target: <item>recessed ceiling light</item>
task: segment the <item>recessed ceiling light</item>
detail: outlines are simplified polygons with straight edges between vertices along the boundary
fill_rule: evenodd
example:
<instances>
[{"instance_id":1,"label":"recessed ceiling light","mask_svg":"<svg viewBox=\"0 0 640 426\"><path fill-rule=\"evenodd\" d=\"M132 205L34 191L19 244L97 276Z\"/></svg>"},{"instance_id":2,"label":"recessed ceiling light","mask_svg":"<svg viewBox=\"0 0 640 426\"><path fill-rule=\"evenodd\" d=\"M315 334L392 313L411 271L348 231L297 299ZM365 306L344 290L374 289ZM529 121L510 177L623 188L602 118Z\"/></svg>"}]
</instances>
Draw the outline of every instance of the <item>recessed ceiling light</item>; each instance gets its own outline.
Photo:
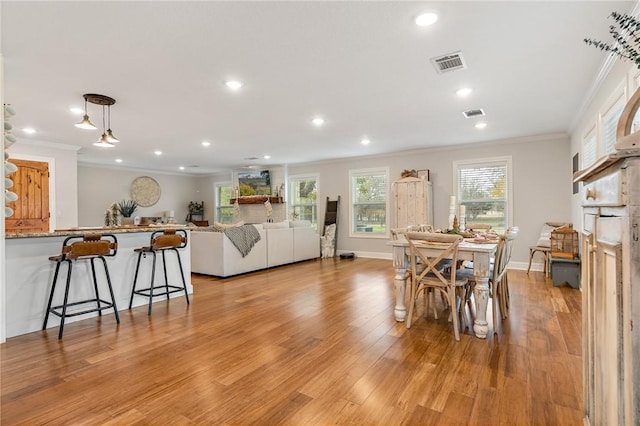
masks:
<instances>
[{"instance_id":1,"label":"recessed ceiling light","mask_svg":"<svg viewBox=\"0 0 640 426\"><path fill-rule=\"evenodd\" d=\"M484 129L487 125L487 123L485 122L480 122L475 124L475 128L480 129Z\"/></svg>"},{"instance_id":2,"label":"recessed ceiling light","mask_svg":"<svg viewBox=\"0 0 640 426\"><path fill-rule=\"evenodd\" d=\"M179 166L179 170L183 170L186 168L183 166Z\"/></svg>"},{"instance_id":3,"label":"recessed ceiling light","mask_svg":"<svg viewBox=\"0 0 640 426\"><path fill-rule=\"evenodd\" d=\"M83 115L84 113L84 109L77 107L72 107L68 109L70 112L76 115Z\"/></svg>"},{"instance_id":4,"label":"recessed ceiling light","mask_svg":"<svg viewBox=\"0 0 640 426\"><path fill-rule=\"evenodd\" d=\"M25 133L30 134L35 134L36 132L36 130L32 128L24 128L21 130Z\"/></svg>"},{"instance_id":5,"label":"recessed ceiling light","mask_svg":"<svg viewBox=\"0 0 640 426\"><path fill-rule=\"evenodd\" d=\"M369 145L371 141L368 138L364 138L361 140L361 144L364 145Z\"/></svg>"},{"instance_id":6,"label":"recessed ceiling light","mask_svg":"<svg viewBox=\"0 0 640 426\"><path fill-rule=\"evenodd\" d=\"M240 81L236 80L229 80L225 82L225 85L229 88L233 90L237 90L241 88L243 85L244 84Z\"/></svg>"},{"instance_id":7,"label":"recessed ceiling light","mask_svg":"<svg viewBox=\"0 0 640 426\"><path fill-rule=\"evenodd\" d=\"M265 159L269 159L272 157L269 155L264 155L263 158Z\"/></svg>"},{"instance_id":8,"label":"recessed ceiling light","mask_svg":"<svg viewBox=\"0 0 640 426\"><path fill-rule=\"evenodd\" d=\"M204 141L200 143L202 144L201 145L205 147L208 147L212 144L208 141Z\"/></svg>"},{"instance_id":9,"label":"recessed ceiling light","mask_svg":"<svg viewBox=\"0 0 640 426\"><path fill-rule=\"evenodd\" d=\"M158 150L157 150L153 152L155 153L154 154L158 156L162 155L162 151Z\"/></svg>"},{"instance_id":10,"label":"recessed ceiling light","mask_svg":"<svg viewBox=\"0 0 640 426\"><path fill-rule=\"evenodd\" d=\"M473 90L472 88L464 87L465 88L461 88L456 91L456 95L463 97L468 96Z\"/></svg>"},{"instance_id":11,"label":"recessed ceiling light","mask_svg":"<svg viewBox=\"0 0 640 426\"><path fill-rule=\"evenodd\" d=\"M415 24L418 26L423 27L429 26L433 24L438 20L438 16L436 13L432 12L429 12L416 16L415 20Z\"/></svg>"},{"instance_id":12,"label":"recessed ceiling light","mask_svg":"<svg viewBox=\"0 0 640 426\"><path fill-rule=\"evenodd\" d=\"M321 117L316 117L312 119L312 124L313 124L318 127L323 125L324 123L324 119Z\"/></svg>"},{"instance_id":13,"label":"recessed ceiling light","mask_svg":"<svg viewBox=\"0 0 640 426\"><path fill-rule=\"evenodd\" d=\"M120 163L124 162L123 161L122 159L118 158L117 159L116 157L115 162Z\"/></svg>"}]
</instances>

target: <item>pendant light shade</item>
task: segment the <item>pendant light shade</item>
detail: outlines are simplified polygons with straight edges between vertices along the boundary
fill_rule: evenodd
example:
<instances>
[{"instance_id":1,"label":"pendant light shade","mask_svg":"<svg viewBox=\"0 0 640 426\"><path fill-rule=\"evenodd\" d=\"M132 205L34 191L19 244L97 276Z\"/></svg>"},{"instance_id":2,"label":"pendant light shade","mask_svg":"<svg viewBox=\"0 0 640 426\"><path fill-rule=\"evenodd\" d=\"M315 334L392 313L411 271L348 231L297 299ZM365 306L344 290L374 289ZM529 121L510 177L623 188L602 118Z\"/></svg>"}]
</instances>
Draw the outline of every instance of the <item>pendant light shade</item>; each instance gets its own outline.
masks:
<instances>
[{"instance_id":1,"label":"pendant light shade","mask_svg":"<svg viewBox=\"0 0 640 426\"><path fill-rule=\"evenodd\" d=\"M88 115L85 114L81 122L75 124L76 127L87 130L94 130L98 128L90 122Z\"/></svg>"},{"instance_id":2,"label":"pendant light shade","mask_svg":"<svg viewBox=\"0 0 640 426\"><path fill-rule=\"evenodd\" d=\"M92 144L95 146L103 148L112 148L116 146L114 145L107 140L107 136L104 132L101 137L95 142Z\"/></svg>"},{"instance_id":3,"label":"pendant light shade","mask_svg":"<svg viewBox=\"0 0 640 426\"><path fill-rule=\"evenodd\" d=\"M97 127L91 123L87 114L87 99L85 96L85 113L81 122L75 124L76 127L83 129L89 130L93 130L97 129Z\"/></svg>"},{"instance_id":4,"label":"pendant light shade","mask_svg":"<svg viewBox=\"0 0 640 426\"><path fill-rule=\"evenodd\" d=\"M106 135L106 140L111 143L116 143L120 142L112 133L111 129L108 129Z\"/></svg>"},{"instance_id":5,"label":"pendant light shade","mask_svg":"<svg viewBox=\"0 0 640 426\"><path fill-rule=\"evenodd\" d=\"M107 108L108 112L108 129L106 133L106 140L111 143L116 143L120 142L119 139L118 139L114 136L110 127L110 106L109 104Z\"/></svg>"}]
</instances>

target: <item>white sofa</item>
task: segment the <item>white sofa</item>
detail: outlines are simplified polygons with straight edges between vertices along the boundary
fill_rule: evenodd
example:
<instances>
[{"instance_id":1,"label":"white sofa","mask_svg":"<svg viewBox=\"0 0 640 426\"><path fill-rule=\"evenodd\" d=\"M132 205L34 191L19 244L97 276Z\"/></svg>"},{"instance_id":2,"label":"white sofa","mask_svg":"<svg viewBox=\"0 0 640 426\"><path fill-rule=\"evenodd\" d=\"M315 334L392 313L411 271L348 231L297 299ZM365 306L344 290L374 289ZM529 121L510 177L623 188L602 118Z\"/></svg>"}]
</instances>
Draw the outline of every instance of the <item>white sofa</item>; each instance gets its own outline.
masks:
<instances>
[{"instance_id":1,"label":"white sofa","mask_svg":"<svg viewBox=\"0 0 640 426\"><path fill-rule=\"evenodd\" d=\"M238 250L223 232L215 232L207 228L199 228L191 231L191 270L195 273L225 277L300 261L317 258L320 256L320 247L319 236L315 230L308 221L285 221L276 223L268 223L253 225L258 229L261 239L256 243L247 256L243 258Z\"/></svg>"}]
</instances>

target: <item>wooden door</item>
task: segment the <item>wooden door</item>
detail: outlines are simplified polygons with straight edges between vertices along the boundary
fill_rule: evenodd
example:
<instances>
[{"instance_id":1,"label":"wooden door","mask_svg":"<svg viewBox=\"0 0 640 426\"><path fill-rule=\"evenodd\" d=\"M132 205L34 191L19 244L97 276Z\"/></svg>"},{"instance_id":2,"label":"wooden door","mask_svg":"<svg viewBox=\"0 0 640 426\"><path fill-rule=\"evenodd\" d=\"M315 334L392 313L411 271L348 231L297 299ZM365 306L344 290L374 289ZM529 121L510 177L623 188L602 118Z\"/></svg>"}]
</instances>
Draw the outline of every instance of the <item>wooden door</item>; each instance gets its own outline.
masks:
<instances>
[{"instance_id":1,"label":"wooden door","mask_svg":"<svg viewBox=\"0 0 640 426\"><path fill-rule=\"evenodd\" d=\"M18 170L8 177L14 181L13 191L18 195L18 199L8 204L14 211L13 216L6 218L5 223L6 233L26 233L49 232L49 180L48 163L14 159L8 160L17 166Z\"/></svg>"}]
</instances>

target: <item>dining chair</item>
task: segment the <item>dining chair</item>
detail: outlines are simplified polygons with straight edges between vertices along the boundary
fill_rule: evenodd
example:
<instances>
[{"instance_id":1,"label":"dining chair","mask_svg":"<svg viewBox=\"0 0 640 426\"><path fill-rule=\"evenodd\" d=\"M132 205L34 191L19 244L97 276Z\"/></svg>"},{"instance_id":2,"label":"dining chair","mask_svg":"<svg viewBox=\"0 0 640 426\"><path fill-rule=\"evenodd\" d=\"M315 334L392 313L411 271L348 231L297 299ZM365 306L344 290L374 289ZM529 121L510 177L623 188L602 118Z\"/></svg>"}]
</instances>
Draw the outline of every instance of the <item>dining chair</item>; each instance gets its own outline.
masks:
<instances>
[{"instance_id":1,"label":"dining chair","mask_svg":"<svg viewBox=\"0 0 640 426\"><path fill-rule=\"evenodd\" d=\"M497 311L500 310L501 320L507 319L510 304L509 301L509 291L507 275L507 267L511 258L513 242L517 238L519 231L519 227L515 226L507 229L504 235L500 235L493 263L490 266L489 278L490 292L490 296L492 300L492 311L493 316L494 332L496 332L498 321ZM469 295L472 293L476 283L473 271L467 268L462 268L458 271L458 275L468 279L470 291Z\"/></svg>"},{"instance_id":2,"label":"dining chair","mask_svg":"<svg viewBox=\"0 0 640 426\"><path fill-rule=\"evenodd\" d=\"M406 327L411 328L413 314L419 294L431 290L440 293L446 301L451 310L450 320L453 324L453 330L456 341L460 341L457 295L456 288L466 286L468 279L456 277L456 268L450 268L450 273L443 273L442 260L450 259L452 264L457 264L458 248L463 236L457 235L422 232L408 232L405 234L410 250L411 277L409 310L406 322ZM429 307L425 303L425 316ZM423 270L419 269L418 264L423 264ZM437 255L432 251L436 249Z\"/></svg>"},{"instance_id":3,"label":"dining chair","mask_svg":"<svg viewBox=\"0 0 640 426\"><path fill-rule=\"evenodd\" d=\"M476 232L485 233L492 229L492 225L488 224L476 223L469 223L465 224L465 230L473 232Z\"/></svg>"}]
</instances>

